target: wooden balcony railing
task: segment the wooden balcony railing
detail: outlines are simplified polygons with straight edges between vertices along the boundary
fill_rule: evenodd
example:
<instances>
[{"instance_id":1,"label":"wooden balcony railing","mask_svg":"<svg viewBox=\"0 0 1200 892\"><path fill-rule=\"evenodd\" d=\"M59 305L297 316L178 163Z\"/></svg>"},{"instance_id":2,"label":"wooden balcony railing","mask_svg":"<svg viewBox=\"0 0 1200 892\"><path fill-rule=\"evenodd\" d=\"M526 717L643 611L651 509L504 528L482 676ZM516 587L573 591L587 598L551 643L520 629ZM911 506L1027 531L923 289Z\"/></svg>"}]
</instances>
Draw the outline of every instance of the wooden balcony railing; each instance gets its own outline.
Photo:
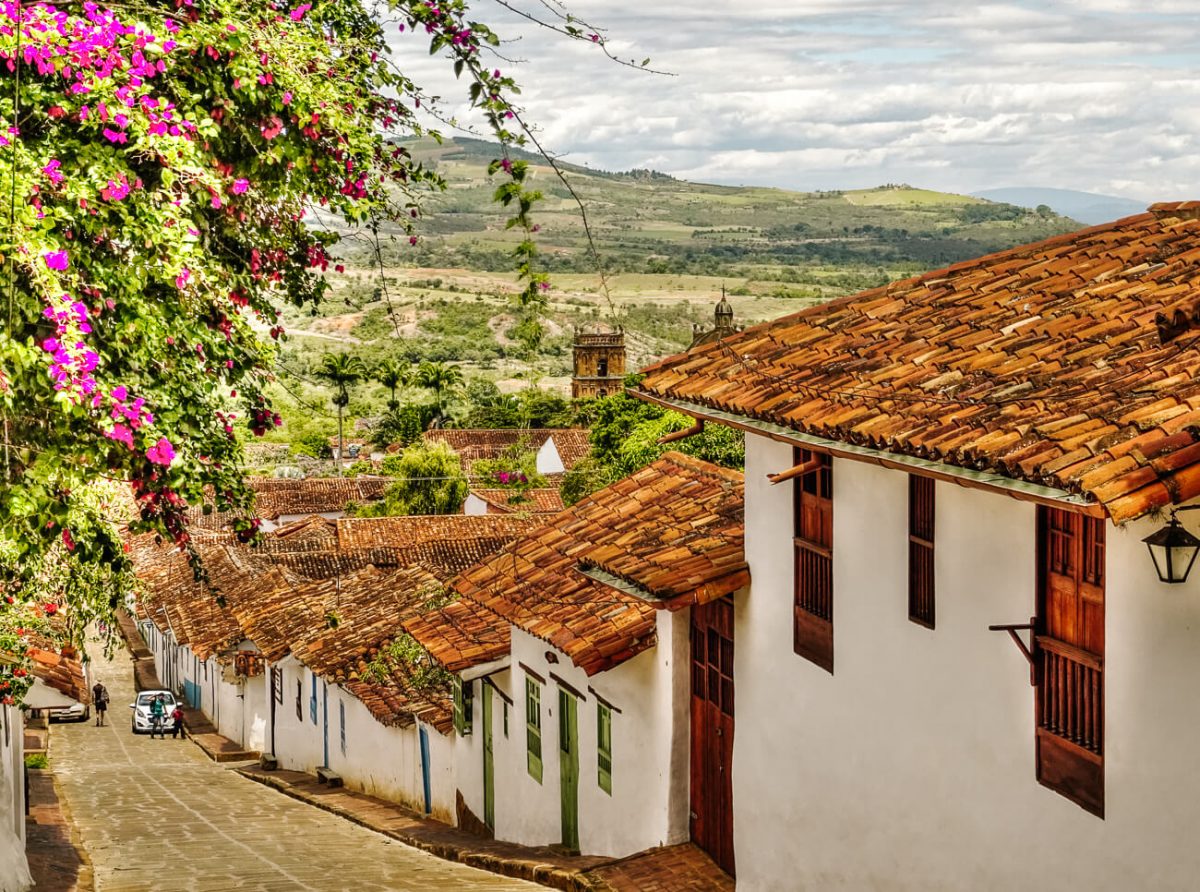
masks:
<instances>
[{"instance_id":1,"label":"wooden balcony railing","mask_svg":"<svg viewBox=\"0 0 1200 892\"><path fill-rule=\"evenodd\" d=\"M1103 713L1102 658L1089 652L1046 636L1037 636L1037 654L1041 677L1038 707L1038 725L1044 729L1098 755L1102 755L1103 741Z\"/></svg>"}]
</instances>

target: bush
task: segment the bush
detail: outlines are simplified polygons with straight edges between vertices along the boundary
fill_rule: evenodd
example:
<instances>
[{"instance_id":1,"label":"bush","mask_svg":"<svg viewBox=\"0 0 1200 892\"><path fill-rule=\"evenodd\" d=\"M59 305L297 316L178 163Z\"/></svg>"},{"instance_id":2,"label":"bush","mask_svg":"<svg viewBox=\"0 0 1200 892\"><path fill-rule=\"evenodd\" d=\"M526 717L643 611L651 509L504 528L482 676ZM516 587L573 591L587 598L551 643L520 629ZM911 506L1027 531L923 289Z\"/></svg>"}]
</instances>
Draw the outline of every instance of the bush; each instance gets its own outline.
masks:
<instances>
[{"instance_id":1,"label":"bush","mask_svg":"<svg viewBox=\"0 0 1200 892\"><path fill-rule=\"evenodd\" d=\"M31 769L46 769L48 766L48 758L46 753L33 753L25 756L25 767Z\"/></svg>"},{"instance_id":2,"label":"bush","mask_svg":"<svg viewBox=\"0 0 1200 892\"><path fill-rule=\"evenodd\" d=\"M332 459L332 451L327 436L317 432L310 432L301 435L292 442L290 449L293 455L304 455L317 459Z\"/></svg>"}]
</instances>

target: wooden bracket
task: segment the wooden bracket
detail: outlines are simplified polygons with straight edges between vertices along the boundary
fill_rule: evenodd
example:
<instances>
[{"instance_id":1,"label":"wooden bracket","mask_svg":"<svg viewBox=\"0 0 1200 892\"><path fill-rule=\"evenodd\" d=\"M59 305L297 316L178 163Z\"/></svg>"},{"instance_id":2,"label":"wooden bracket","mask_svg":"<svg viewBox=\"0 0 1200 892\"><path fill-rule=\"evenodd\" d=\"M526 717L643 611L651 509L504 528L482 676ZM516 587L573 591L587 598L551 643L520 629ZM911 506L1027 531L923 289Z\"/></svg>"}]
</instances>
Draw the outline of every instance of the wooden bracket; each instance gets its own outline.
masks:
<instances>
[{"instance_id":1,"label":"wooden bracket","mask_svg":"<svg viewBox=\"0 0 1200 892\"><path fill-rule=\"evenodd\" d=\"M772 485L778 484L817 470L823 467L823 456L817 456L801 464L779 473L775 474L768 474L767 478Z\"/></svg>"},{"instance_id":2,"label":"wooden bracket","mask_svg":"<svg viewBox=\"0 0 1200 892\"><path fill-rule=\"evenodd\" d=\"M1036 617L1031 617L1028 623L1016 624L1000 624L987 626L990 631L1000 631L1007 632L1029 664L1030 668L1030 682L1032 686L1036 686L1036 660L1031 647L1036 647L1036 640L1033 634L1036 623ZM1029 631L1031 635L1031 645L1027 645L1018 634L1019 631Z\"/></svg>"},{"instance_id":3,"label":"wooden bracket","mask_svg":"<svg viewBox=\"0 0 1200 892\"><path fill-rule=\"evenodd\" d=\"M684 430L672 432L657 439L657 445L666 445L702 433L705 428L705 419L699 419L693 426Z\"/></svg>"}]
</instances>

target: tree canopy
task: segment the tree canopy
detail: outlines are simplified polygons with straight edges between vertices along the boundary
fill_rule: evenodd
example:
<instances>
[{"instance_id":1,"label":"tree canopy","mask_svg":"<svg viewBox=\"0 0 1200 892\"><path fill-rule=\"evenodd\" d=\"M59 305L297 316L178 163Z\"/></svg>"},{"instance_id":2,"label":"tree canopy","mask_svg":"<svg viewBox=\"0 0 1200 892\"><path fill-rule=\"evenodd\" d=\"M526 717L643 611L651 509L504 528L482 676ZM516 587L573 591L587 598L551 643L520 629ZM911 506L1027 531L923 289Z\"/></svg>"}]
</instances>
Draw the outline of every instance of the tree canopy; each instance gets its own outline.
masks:
<instances>
[{"instance_id":1,"label":"tree canopy","mask_svg":"<svg viewBox=\"0 0 1200 892\"><path fill-rule=\"evenodd\" d=\"M431 52L444 54L501 144L515 142L513 84L487 54L500 41L487 26L471 18L466 0L315 0L131 0L113 5L67 2L0 2L0 184L8 211L0 238L0 464L0 582L10 598L54 605L72 597L47 571L48 559L124 567L118 521L187 546L186 510L203 504L222 510L249 508L235 424L260 434L280 422L265 393L276 341L285 338L278 307L315 303L325 293L335 223L370 231L387 220L416 233L422 191L444 186L437 174L414 162L392 137L422 131L417 115L426 97L390 56L384 26L421 35ZM498 198L513 214L513 225L532 231L527 215L537 195L524 187L525 165L497 160ZM546 282L532 265L536 249L528 238L516 253L527 305L537 306ZM85 497L100 479L131 485L132 501ZM563 16L563 32L578 39L592 38Z\"/></svg>"}]
</instances>

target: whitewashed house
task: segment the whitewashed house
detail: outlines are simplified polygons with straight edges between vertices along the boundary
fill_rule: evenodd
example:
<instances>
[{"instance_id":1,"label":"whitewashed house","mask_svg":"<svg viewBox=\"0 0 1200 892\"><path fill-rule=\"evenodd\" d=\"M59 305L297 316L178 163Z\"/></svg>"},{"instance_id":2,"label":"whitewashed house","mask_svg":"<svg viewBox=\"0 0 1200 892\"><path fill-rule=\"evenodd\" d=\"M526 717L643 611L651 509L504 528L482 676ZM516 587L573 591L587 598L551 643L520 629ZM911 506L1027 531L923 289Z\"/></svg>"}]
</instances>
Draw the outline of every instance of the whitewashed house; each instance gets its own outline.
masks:
<instances>
[{"instance_id":1,"label":"whitewashed house","mask_svg":"<svg viewBox=\"0 0 1200 892\"><path fill-rule=\"evenodd\" d=\"M655 463L577 503L453 580L460 600L407 622L405 627L436 660L457 675L455 777L461 797L459 823L493 832L496 838L531 845L559 844L570 850L617 857L688 839L689 744L693 709L689 681L693 672L708 671L691 660L690 638L730 612L750 581L742 550L742 475L677 453L669 453ZM715 709L721 711L720 672L713 679ZM698 721L711 715L701 704Z\"/></svg>"},{"instance_id":2,"label":"whitewashed house","mask_svg":"<svg viewBox=\"0 0 1200 892\"><path fill-rule=\"evenodd\" d=\"M529 450L536 453L535 471L544 476L554 477L572 469L579 460L589 453L589 430L569 429L438 429L426 431L423 436L426 443L445 443L460 456L466 472L471 475L474 461L495 459L513 451Z\"/></svg>"},{"instance_id":3,"label":"whitewashed house","mask_svg":"<svg viewBox=\"0 0 1200 892\"><path fill-rule=\"evenodd\" d=\"M1200 867L1193 829L1200 820L1200 776L1193 764L1200 709L1200 572L1183 573L1194 550L1185 537L1171 572L1176 584L1161 581L1144 539L1164 532L1165 510L1199 504L1200 473L1200 202L1154 206L1149 213L953 266L750 328L651 367L635 393L647 401L746 431L745 556L755 582L748 596L735 598L730 642L736 700L726 735L693 738L692 759L721 759L729 783L717 797L692 789L693 835L748 889L1010 890L1020 888L1195 889ZM696 831L716 811L722 839Z\"/></svg>"},{"instance_id":4,"label":"whitewashed house","mask_svg":"<svg viewBox=\"0 0 1200 892\"><path fill-rule=\"evenodd\" d=\"M26 808L24 774L24 729L21 711L16 705L0 705L0 889L4 892L20 892L33 886L25 851L26 821Z\"/></svg>"},{"instance_id":5,"label":"whitewashed house","mask_svg":"<svg viewBox=\"0 0 1200 892\"><path fill-rule=\"evenodd\" d=\"M145 590L139 604L143 632L161 675L212 721L219 732L249 750L270 754L281 768L336 775L346 785L452 822L455 812L450 687L421 684L403 658L393 659L387 645L400 634L401 622L441 596L442 582L535 525L531 519L515 516L451 516L327 520L316 516L280 528L251 549L229 534L195 531L193 541L207 576L198 583L180 552L154 546L148 538L133 541L132 556Z\"/></svg>"}]
</instances>

